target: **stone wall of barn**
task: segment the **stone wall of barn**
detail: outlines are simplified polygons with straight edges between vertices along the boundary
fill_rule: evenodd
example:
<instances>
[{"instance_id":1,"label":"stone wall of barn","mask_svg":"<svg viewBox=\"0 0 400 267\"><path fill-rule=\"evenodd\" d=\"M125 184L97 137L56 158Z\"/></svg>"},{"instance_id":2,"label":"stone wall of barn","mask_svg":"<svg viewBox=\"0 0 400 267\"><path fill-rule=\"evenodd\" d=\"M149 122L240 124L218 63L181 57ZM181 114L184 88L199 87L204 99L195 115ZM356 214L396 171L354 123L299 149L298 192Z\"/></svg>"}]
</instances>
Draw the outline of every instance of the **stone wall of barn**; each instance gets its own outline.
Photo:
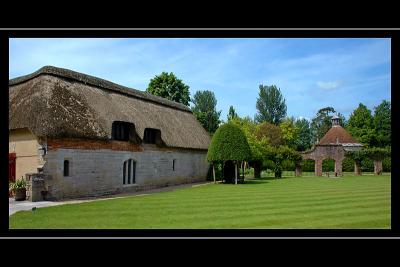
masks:
<instances>
[{"instance_id":1,"label":"stone wall of barn","mask_svg":"<svg viewBox=\"0 0 400 267\"><path fill-rule=\"evenodd\" d=\"M51 141L48 144L49 150L46 156L47 161L44 167L44 173L46 176L46 190L48 191L47 198L52 199L75 198L89 196L97 196L117 193L137 191L158 187L187 183L205 181L209 165L206 160L206 155L207 151L199 151L193 150L160 148L154 145L146 145L138 147L133 147L124 151L119 150L114 146L114 150L110 147L104 148L98 147L93 150L93 146L87 147L83 144L81 148L65 148L57 147L57 142ZM136 184L123 185L123 162L130 159L136 161ZM69 176L64 176L64 160L69 160Z\"/></svg>"}]
</instances>

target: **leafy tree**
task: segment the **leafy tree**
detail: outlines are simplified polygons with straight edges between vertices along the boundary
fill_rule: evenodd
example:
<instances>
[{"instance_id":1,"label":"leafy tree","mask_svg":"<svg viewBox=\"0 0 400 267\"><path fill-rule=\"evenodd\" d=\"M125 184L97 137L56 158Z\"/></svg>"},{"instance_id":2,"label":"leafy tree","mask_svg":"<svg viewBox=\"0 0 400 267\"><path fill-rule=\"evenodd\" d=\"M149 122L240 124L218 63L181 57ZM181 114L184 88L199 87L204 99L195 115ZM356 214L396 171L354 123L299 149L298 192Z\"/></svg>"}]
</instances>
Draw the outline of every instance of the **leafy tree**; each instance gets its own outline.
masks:
<instances>
[{"instance_id":1,"label":"leafy tree","mask_svg":"<svg viewBox=\"0 0 400 267\"><path fill-rule=\"evenodd\" d=\"M156 76L152 79L151 79L147 89L146 90L148 93L168 99L177 102L181 103L189 107L190 96L189 95L189 87L185 84L172 73L162 72L160 75Z\"/></svg>"},{"instance_id":2,"label":"leafy tree","mask_svg":"<svg viewBox=\"0 0 400 267\"><path fill-rule=\"evenodd\" d=\"M347 128L350 134L360 142L365 145L369 147L376 145L376 138L375 133L373 116L371 115L371 111L364 105L361 102L358 107L353 112L350 116L348 123Z\"/></svg>"},{"instance_id":3,"label":"leafy tree","mask_svg":"<svg viewBox=\"0 0 400 267\"><path fill-rule=\"evenodd\" d=\"M213 92L206 90L204 91L197 91L193 97L192 101L194 105L192 108L193 113L202 125L210 134L214 133L217 129L221 121L219 119L221 112L216 110L217 101Z\"/></svg>"},{"instance_id":4,"label":"leafy tree","mask_svg":"<svg viewBox=\"0 0 400 267\"><path fill-rule=\"evenodd\" d=\"M295 146L297 151L304 151L310 148L311 148L312 144L311 139L312 141L312 135L309 121L303 118L295 121L295 128L296 126L298 132L298 136L296 140L295 141Z\"/></svg>"},{"instance_id":5,"label":"leafy tree","mask_svg":"<svg viewBox=\"0 0 400 267\"><path fill-rule=\"evenodd\" d=\"M233 106L230 106L229 111L227 117L228 121L230 121L230 120L238 117L237 112L236 114L235 110Z\"/></svg>"},{"instance_id":6,"label":"leafy tree","mask_svg":"<svg viewBox=\"0 0 400 267\"><path fill-rule=\"evenodd\" d=\"M257 124L253 121L252 121L250 117L241 118L237 117L230 120L229 122L238 125L244 133L247 139L251 152L251 157L248 159L250 164L254 167L254 178L260 178L261 172L261 166L263 159L265 155L265 150L268 145L268 137L257 137L256 135L258 128Z\"/></svg>"},{"instance_id":7,"label":"leafy tree","mask_svg":"<svg viewBox=\"0 0 400 267\"><path fill-rule=\"evenodd\" d=\"M380 104L374 108L374 117L373 119L375 131L376 132L377 146L381 147L390 146L391 144L391 105L390 101L385 100Z\"/></svg>"},{"instance_id":8,"label":"leafy tree","mask_svg":"<svg viewBox=\"0 0 400 267\"><path fill-rule=\"evenodd\" d=\"M347 122L344 116L343 114L342 116L342 114L338 112L337 114L339 118L339 124L344 128L348 127L347 126Z\"/></svg>"},{"instance_id":9,"label":"leafy tree","mask_svg":"<svg viewBox=\"0 0 400 267\"><path fill-rule=\"evenodd\" d=\"M265 156L265 159L269 160L273 162L273 167L274 175L277 179L278 178L282 177L282 173L283 169L284 161L291 160L289 161L300 162L301 160L301 156L298 152L291 149L287 146L283 146L275 147L269 146L267 149Z\"/></svg>"},{"instance_id":10,"label":"leafy tree","mask_svg":"<svg viewBox=\"0 0 400 267\"><path fill-rule=\"evenodd\" d=\"M286 145L291 148L295 149L296 147L296 142L298 138L299 132L299 130L295 127L294 118L285 118L281 123L279 126L281 128L282 134L282 138L284 145Z\"/></svg>"},{"instance_id":11,"label":"leafy tree","mask_svg":"<svg viewBox=\"0 0 400 267\"><path fill-rule=\"evenodd\" d=\"M354 151L350 151L346 152L346 157L347 157L361 165L361 162L367 158L367 154L365 149L361 149L361 150Z\"/></svg>"},{"instance_id":12,"label":"leafy tree","mask_svg":"<svg viewBox=\"0 0 400 267\"><path fill-rule=\"evenodd\" d=\"M367 148L363 149L364 152L366 156L367 157L373 160L382 160L387 157L390 157L391 155L391 147L381 148L377 147L373 147L371 148Z\"/></svg>"},{"instance_id":13,"label":"leafy tree","mask_svg":"<svg viewBox=\"0 0 400 267\"><path fill-rule=\"evenodd\" d=\"M257 124L257 128L255 132L255 136L256 136L258 140L263 140L261 139L266 138L268 143L269 144L274 147L277 147L283 144L282 131L280 127L270 123L266 122L265 122L258 125Z\"/></svg>"},{"instance_id":14,"label":"leafy tree","mask_svg":"<svg viewBox=\"0 0 400 267\"><path fill-rule=\"evenodd\" d=\"M280 90L275 85L269 86L259 85L259 96L257 100L256 107L258 111L254 119L259 123L266 122L278 125L286 115L287 108L284 97L282 95Z\"/></svg>"}]
</instances>

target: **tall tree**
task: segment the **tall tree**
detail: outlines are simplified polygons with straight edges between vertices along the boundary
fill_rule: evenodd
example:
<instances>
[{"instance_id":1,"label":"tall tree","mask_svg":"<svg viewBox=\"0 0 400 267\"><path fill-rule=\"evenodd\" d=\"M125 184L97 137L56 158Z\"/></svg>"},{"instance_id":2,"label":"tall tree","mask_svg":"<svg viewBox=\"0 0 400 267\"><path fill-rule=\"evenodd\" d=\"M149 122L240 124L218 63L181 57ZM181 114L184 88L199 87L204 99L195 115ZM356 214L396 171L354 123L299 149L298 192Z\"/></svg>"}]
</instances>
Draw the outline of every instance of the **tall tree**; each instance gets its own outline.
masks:
<instances>
[{"instance_id":1,"label":"tall tree","mask_svg":"<svg viewBox=\"0 0 400 267\"><path fill-rule=\"evenodd\" d=\"M274 85L270 86L259 85L259 96L256 103L256 107L258 111L255 117L255 120L260 123L265 122L271 123L276 125L280 125L279 124L286 115L287 108L284 97L281 93L280 89Z\"/></svg>"},{"instance_id":2,"label":"tall tree","mask_svg":"<svg viewBox=\"0 0 400 267\"><path fill-rule=\"evenodd\" d=\"M296 150L299 151L304 151L312 147L312 135L310 126L310 122L306 119L302 118L303 119L297 119L295 122L295 127L297 128L298 132L298 136L296 140L295 139L296 146Z\"/></svg>"},{"instance_id":3,"label":"tall tree","mask_svg":"<svg viewBox=\"0 0 400 267\"><path fill-rule=\"evenodd\" d=\"M172 73L162 72L160 75L156 76L152 79L151 79L147 89L146 90L148 93L168 99L177 102L181 103L189 107L190 96L189 95L189 86L185 84Z\"/></svg>"},{"instance_id":4,"label":"tall tree","mask_svg":"<svg viewBox=\"0 0 400 267\"><path fill-rule=\"evenodd\" d=\"M379 147L383 147L390 146L391 144L391 102L386 100L385 100L380 104L374 108L374 126L376 133L377 144Z\"/></svg>"},{"instance_id":5,"label":"tall tree","mask_svg":"<svg viewBox=\"0 0 400 267\"><path fill-rule=\"evenodd\" d=\"M238 117L237 112L236 114L235 110L233 106L230 106L229 111L227 117L228 121L230 121L230 120Z\"/></svg>"},{"instance_id":6,"label":"tall tree","mask_svg":"<svg viewBox=\"0 0 400 267\"><path fill-rule=\"evenodd\" d=\"M374 126L374 119L372 115L370 110L364 105L361 102L358 107L352 113L349 118L347 128L350 134L360 142L369 147L376 145L376 136Z\"/></svg>"},{"instance_id":7,"label":"tall tree","mask_svg":"<svg viewBox=\"0 0 400 267\"><path fill-rule=\"evenodd\" d=\"M193 113L202 125L210 134L214 133L219 126L220 122L220 117L221 111L216 110L217 101L213 92L206 90L202 91L200 90L195 93L192 101L194 105L192 108Z\"/></svg>"}]
</instances>

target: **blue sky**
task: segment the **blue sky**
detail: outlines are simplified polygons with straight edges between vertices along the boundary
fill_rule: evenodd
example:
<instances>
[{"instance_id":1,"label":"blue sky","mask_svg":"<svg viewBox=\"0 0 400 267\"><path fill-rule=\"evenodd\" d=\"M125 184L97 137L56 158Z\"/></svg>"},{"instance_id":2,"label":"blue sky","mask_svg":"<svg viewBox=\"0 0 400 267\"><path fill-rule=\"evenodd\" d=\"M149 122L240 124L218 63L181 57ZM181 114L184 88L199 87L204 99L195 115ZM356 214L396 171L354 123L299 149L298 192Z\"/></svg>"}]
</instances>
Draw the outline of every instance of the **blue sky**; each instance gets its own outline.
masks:
<instances>
[{"instance_id":1,"label":"blue sky","mask_svg":"<svg viewBox=\"0 0 400 267\"><path fill-rule=\"evenodd\" d=\"M129 87L145 91L151 78L163 71L172 72L186 84L190 86L191 97L197 90L210 90L214 92L218 101L217 109L222 111L221 119L225 120L230 105L233 105L240 116L249 116L253 118L257 111L255 106L260 84L275 85L280 88L286 100L288 116L312 118L320 108L331 106L348 118L351 113L361 102L371 109L385 99L391 100L391 46L390 39L378 38L331 39L271 38L185 38L79 39L28 39L14 38L9 40L9 78L13 78L33 72L45 65L51 65L69 69L95 76Z\"/></svg>"}]
</instances>

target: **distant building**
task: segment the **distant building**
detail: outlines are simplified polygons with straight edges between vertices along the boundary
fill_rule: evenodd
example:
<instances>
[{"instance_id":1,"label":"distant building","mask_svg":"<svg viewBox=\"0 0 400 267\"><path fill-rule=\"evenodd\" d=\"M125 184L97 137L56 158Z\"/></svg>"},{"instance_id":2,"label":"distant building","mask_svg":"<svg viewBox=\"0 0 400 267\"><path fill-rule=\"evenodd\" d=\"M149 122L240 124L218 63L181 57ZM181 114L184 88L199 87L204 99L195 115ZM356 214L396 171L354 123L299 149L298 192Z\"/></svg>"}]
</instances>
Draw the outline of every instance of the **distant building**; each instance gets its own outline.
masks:
<instances>
[{"instance_id":1,"label":"distant building","mask_svg":"<svg viewBox=\"0 0 400 267\"><path fill-rule=\"evenodd\" d=\"M339 117L335 115L332 118L332 127L325 135L314 147L311 151L303 152L302 154L303 160L311 159L315 161L315 176L322 176L322 164L323 160L327 159L331 159L335 161L335 169L334 171L336 176L342 176L342 163L345 157L345 152L348 151L360 150L363 146L363 145L357 142L344 128L340 126L339 121ZM359 167L355 165L355 168Z\"/></svg>"},{"instance_id":2,"label":"distant building","mask_svg":"<svg viewBox=\"0 0 400 267\"><path fill-rule=\"evenodd\" d=\"M205 159L210 139L209 135L196 119L189 108L181 104L140 91L115 84L105 80L69 70L47 66L29 75L9 80L9 171L11 180L27 176L35 181L29 191L32 199L41 195L49 199L71 198L109 194L132 191L175 184L205 181L209 166Z\"/></svg>"}]
</instances>

